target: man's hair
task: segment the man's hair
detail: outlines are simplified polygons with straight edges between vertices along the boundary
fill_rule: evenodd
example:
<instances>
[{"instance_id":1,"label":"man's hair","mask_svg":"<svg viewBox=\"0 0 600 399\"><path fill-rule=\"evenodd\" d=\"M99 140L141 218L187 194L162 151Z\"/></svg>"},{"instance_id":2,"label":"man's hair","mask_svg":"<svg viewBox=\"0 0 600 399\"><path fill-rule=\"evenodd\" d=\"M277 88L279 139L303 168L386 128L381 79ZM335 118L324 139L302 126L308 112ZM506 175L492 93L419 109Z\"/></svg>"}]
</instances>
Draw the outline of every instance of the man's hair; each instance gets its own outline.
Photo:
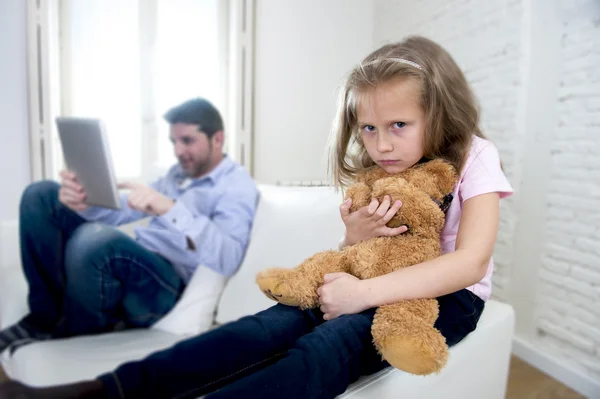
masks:
<instances>
[{"instance_id":1,"label":"man's hair","mask_svg":"<svg viewBox=\"0 0 600 399\"><path fill-rule=\"evenodd\" d=\"M199 130L205 133L209 138L217 132L224 130L222 118L218 110L207 100L203 98L196 98L187 101L170 109L163 117L169 124L184 123L182 124L198 125Z\"/></svg>"}]
</instances>

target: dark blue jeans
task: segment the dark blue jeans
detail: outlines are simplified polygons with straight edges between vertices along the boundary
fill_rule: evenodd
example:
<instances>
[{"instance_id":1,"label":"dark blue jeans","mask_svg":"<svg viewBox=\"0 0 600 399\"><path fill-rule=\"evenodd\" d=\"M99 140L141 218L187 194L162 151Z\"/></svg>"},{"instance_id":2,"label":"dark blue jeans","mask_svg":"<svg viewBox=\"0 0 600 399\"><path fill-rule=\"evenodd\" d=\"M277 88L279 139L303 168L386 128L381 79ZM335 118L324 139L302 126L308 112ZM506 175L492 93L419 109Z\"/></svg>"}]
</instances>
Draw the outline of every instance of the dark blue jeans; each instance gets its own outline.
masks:
<instances>
[{"instance_id":1,"label":"dark blue jeans","mask_svg":"<svg viewBox=\"0 0 600 399\"><path fill-rule=\"evenodd\" d=\"M372 374L388 366L377 352L372 342L371 327L375 310L371 309L355 315L347 315L325 322L319 309L304 311L279 304L252 316L246 317L180 343L169 349L153 354L143 360L122 365L115 372L99 376L105 387L107 398L193 398L212 392L206 398L270 398L303 399L332 398L342 393L362 375ZM475 329L485 303L466 289L439 298L440 312L436 325L451 347Z\"/></svg>"},{"instance_id":2,"label":"dark blue jeans","mask_svg":"<svg viewBox=\"0 0 600 399\"><path fill-rule=\"evenodd\" d=\"M184 284L170 263L160 256L148 251L125 234L114 228L95 223L88 223L80 216L63 205L58 200L59 185L55 182L43 181L29 185L23 194L20 206L20 235L22 264L29 286L28 298L30 313L22 322L38 331L60 336L69 336L104 332L112 329L118 324L123 324L127 327L147 327L167 312L175 305Z\"/></svg>"}]
</instances>

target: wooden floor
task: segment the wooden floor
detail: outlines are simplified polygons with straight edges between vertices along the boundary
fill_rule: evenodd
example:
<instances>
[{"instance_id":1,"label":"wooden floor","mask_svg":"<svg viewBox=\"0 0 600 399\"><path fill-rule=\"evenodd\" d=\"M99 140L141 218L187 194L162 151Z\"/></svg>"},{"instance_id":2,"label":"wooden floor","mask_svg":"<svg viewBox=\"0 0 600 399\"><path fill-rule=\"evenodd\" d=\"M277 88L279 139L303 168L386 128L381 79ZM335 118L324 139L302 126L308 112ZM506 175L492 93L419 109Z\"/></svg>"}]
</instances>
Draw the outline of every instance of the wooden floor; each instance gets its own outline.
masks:
<instances>
[{"instance_id":1,"label":"wooden floor","mask_svg":"<svg viewBox=\"0 0 600 399\"><path fill-rule=\"evenodd\" d=\"M580 399L584 397L524 362L518 358L513 356L511 362L510 372L506 399ZM7 379L0 367L0 382Z\"/></svg>"},{"instance_id":2,"label":"wooden floor","mask_svg":"<svg viewBox=\"0 0 600 399\"><path fill-rule=\"evenodd\" d=\"M509 378L506 399L585 399L585 397L574 391L528 364L517 357L513 356L511 362Z\"/></svg>"}]
</instances>

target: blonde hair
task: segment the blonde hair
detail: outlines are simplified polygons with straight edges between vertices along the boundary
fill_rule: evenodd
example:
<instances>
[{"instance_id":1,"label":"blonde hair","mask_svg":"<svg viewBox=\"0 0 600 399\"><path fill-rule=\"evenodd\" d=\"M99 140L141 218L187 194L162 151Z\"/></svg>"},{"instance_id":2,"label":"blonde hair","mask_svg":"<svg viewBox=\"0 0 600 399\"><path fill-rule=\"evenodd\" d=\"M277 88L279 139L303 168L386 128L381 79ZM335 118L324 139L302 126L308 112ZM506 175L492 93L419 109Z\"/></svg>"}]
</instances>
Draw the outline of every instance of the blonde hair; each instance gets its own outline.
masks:
<instances>
[{"instance_id":1,"label":"blonde hair","mask_svg":"<svg viewBox=\"0 0 600 399\"><path fill-rule=\"evenodd\" d=\"M398 78L414 79L421 86L420 104L425 113L426 119L424 142L424 157L429 159L442 158L451 163L460 173L470 147L472 134L484 138L479 126L479 112L477 103L463 73L447 51L431 40L422 37L412 36L399 43L385 45L369 55L349 73L339 93L337 112L328 144L329 158L329 171L336 187L344 187L353 181L357 173L374 165L360 139L357 118L357 103L361 92Z\"/></svg>"}]
</instances>

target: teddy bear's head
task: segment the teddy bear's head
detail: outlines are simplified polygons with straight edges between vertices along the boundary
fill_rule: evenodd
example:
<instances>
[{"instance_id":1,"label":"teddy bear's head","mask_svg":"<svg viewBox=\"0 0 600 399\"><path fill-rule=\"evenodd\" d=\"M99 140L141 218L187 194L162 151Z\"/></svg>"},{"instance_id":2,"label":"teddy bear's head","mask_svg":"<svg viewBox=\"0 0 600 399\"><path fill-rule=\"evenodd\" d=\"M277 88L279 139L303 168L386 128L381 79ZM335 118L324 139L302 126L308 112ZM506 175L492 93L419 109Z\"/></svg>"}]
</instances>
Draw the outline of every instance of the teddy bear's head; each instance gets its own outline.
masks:
<instances>
[{"instance_id":1,"label":"teddy bear's head","mask_svg":"<svg viewBox=\"0 0 600 399\"><path fill-rule=\"evenodd\" d=\"M387 226L392 227L407 225L412 232L426 234L439 232L443 226L445 217L442 205L448 206L451 199L449 195L453 190L457 181L457 174L455 168L449 163L439 158L413 167L398 174L380 178L372 183L372 196L382 202L384 196L388 195L394 200L401 200L403 204L398 213L388 222Z\"/></svg>"}]
</instances>

